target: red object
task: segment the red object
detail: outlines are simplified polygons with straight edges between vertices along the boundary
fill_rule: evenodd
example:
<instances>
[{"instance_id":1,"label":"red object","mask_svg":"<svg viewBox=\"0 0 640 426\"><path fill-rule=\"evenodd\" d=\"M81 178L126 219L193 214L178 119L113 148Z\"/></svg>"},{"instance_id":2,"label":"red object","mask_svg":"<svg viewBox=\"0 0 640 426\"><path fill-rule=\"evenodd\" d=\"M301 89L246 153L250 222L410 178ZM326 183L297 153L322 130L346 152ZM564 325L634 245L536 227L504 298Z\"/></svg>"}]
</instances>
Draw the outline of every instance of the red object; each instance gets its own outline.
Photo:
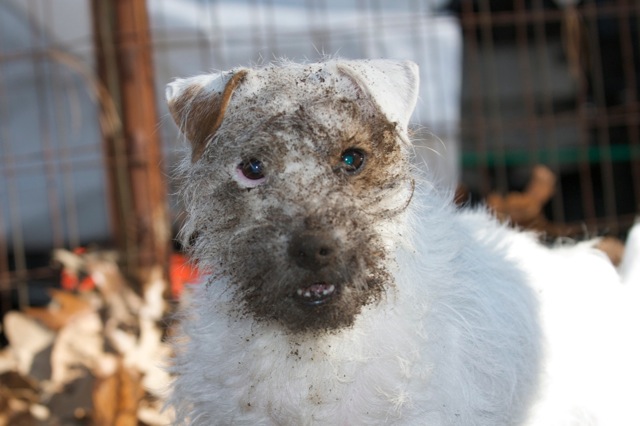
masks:
<instances>
[{"instance_id":1,"label":"red object","mask_svg":"<svg viewBox=\"0 0 640 426\"><path fill-rule=\"evenodd\" d=\"M191 283L198 283L200 276L200 272L183 254L175 253L170 256L170 278L171 294L173 298L179 298L185 285ZM90 275L85 275L82 271L76 272L63 268L61 272L60 281L61 286L64 290L71 291L89 291L95 289L95 283ZM74 253L80 255L86 252L85 248L81 247L74 250Z\"/></svg>"},{"instance_id":2,"label":"red object","mask_svg":"<svg viewBox=\"0 0 640 426\"><path fill-rule=\"evenodd\" d=\"M69 272L63 269L61 273L61 286L64 290L73 291L89 291L95 289L95 283L91 277L92 276L86 276L80 279L77 274Z\"/></svg>"},{"instance_id":3,"label":"red object","mask_svg":"<svg viewBox=\"0 0 640 426\"><path fill-rule=\"evenodd\" d=\"M70 291L89 291L95 289L95 283L90 275L85 274L81 271L73 272L63 268L61 272L60 282L62 289ZM87 249L84 247L78 247L73 250L73 254L80 255L86 253Z\"/></svg>"},{"instance_id":4,"label":"red object","mask_svg":"<svg viewBox=\"0 0 640 426\"><path fill-rule=\"evenodd\" d=\"M175 253L170 256L170 272L169 270L171 285L171 293L173 298L178 298L182 292L185 285L198 282L200 277L200 273L193 263L191 263L183 254Z\"/></svg>"}]
</instances>

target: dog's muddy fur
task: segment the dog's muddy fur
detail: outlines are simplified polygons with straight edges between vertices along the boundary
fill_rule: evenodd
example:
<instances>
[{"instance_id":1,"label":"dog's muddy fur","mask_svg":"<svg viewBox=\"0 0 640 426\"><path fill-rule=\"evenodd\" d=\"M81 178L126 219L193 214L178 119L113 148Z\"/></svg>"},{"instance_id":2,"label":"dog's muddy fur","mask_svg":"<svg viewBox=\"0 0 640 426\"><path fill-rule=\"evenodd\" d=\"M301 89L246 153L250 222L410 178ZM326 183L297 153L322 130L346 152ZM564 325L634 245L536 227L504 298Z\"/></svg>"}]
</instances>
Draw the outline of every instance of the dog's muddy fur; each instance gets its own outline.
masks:
<instances>
[{"instance_id":1,"label":"dog's muddy fur","mask_svg":"<svg viewBox=\"0 0 640 426\"><path fill-rule=\"evenodd\" d=\"M401 212L411 196L412 182L403 158L407 154L396 128L348 75L324 79L322 69L317 67L301 68L289 83L304 85L307 79L315 78L321 88L297 93L270 76L273 70L267 69L254 78L261 79L261 92L242 97L243 72L235 73L226 87L234 85L234 93L222 92L230 97L220 119L215 108L206 109L203 105L209 97L205 90L192 87L174 103L172 109L179 122L185 121L187 129L212 128L210 134L188 129L195 155L181 169L188 220L183 232L183 241L197 260L216 277L225 276L237 297L238 315L249 315L264 321L277 321L293 332L309 331L320 332L350 326L364 305L377 302L394 284L387 268L389 244L380 233ZM290 245L297 238L320 238L331 247L331 261L320 266L300 264ZM309 287L315 283L332 285L336 288L330 300L317 306L308 306L295 299L297 289ZM245 187L235 177L240 163L259 160L263 166L265 182L255 187ZM341 155L348 149L357 149L365 155L363 166L353 174L346 171ZM296 108L277 108L288 101L296 104ZM350 85L354 88L345 94L339 85ZM210 102L215 107L226 102Z\"/></svg>"}]
</instances>

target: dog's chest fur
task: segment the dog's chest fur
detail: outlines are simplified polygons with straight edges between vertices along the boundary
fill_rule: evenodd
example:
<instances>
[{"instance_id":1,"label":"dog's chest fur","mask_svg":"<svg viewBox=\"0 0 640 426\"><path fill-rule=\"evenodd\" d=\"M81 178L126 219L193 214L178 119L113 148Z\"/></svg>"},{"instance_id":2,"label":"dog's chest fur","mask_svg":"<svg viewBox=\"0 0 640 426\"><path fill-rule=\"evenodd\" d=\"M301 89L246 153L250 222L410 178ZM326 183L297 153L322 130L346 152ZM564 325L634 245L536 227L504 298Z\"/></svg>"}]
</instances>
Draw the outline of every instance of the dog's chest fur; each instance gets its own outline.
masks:
<instances>
[{"instance_id":1,"label":"dog's chest fur","mask_svg":"<svg viewBox=\"0 0 640 426\"><path fill-rule=\"evenodd\" d=\"M202 375L187 374L178 386L199 389L203 393L195 396L192 415L203 414L201 424L273 424L294 425L317 424L349 424L349 419L358 419L359 424L379 424L381 420L407 419L407 406L415 403L415 393L409 384L419 376L426 378L429 374L429 360L422 358L419 346L424 342L412 333L407 333L405 323L399 328L392 312L366 319L369 312L362 313L360 322L374 321L365 328L355 327L337 333L311 338L294 338L278 329L251 322L229 324L228 318L211 311L220 306L214 302L206 311L208 325L212 318L221 320L206 336L198 338L191 350L207 352L207 360L203 363L189 359L181 360ZM216 369L207 373L213 364Z\"/></svg>"}]
</instances>

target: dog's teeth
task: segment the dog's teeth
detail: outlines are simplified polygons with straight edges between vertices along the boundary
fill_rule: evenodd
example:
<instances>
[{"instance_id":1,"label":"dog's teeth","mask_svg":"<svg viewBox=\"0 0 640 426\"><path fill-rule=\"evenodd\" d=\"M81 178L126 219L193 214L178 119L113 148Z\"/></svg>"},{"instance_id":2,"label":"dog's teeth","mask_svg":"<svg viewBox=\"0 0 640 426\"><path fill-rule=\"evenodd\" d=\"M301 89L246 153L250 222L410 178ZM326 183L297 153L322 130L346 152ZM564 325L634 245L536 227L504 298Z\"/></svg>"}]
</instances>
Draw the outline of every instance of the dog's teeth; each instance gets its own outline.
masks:
<instances>
[{"instance_id":1,"label":"dog's teeth","mask_svg":"<svg viewBox=\"0 0 640 426\"><path fill-rule=\"evenodd\" d=\"M335 292L335 286L324 283L315 283L308 287L301 287L297 289L295 294L302 299L306 299L312 303L322 303Z\"/></svg>"},{"instance_id":2,"label":"dog's teeth","mask_svg":"<svg viewBox=\"0 0 640 426\"><path fill-rule=\"evenodd\" d=\"M325 296L332 293L335 289L334 285L331 285L329 288L325 289L322 291L322 295Z\"/></svg>"}]
</instances>

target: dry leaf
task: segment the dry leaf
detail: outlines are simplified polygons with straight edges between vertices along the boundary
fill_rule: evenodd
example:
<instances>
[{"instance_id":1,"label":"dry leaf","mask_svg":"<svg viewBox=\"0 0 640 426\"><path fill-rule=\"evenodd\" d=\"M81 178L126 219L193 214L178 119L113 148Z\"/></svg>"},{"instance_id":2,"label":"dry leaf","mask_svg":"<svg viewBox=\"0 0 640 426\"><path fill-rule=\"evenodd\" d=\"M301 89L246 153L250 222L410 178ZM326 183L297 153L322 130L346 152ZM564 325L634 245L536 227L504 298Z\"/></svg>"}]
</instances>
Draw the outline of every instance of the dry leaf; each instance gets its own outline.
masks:
<instances>
[{"instance_id":1,"label":"dry leaf","mask_svg":"<svg viewBox=\"0 0 640 426\"><path fill-rule=\"evenodd\" d=\"M109 377L98 380L92 394L94 408L93 423L98 426L118 425L122 426L137 425L137 412L140 399L144 396L144 392L140 383L140 373L134 370L126 368L121 364L115 373Z\"/></svg>"},{"instance_id":2,"label":"dry leaf","mask_svg":"<svg viewBox=\"0 0 640 426\"><path fill-rule=\"evenodd\" d=\"M45 358L45 365L42 364L42 356L37 356L40 354L46 354L54 340L55 334L24 313L12 311L5 314L3 328L10 345L10 350L13 354L17 362L17 371L24 376L33 375L38 379L42 380L47 379L50 375L50 369Z\"/></svg>"},{"instance_id":3,"label":"dry leaf","mask_svg":"<svg viewBox=\"0 0 640 426\"><path fill-rule=\"evenodd\" d=\"M62 290L51 289L50 293L53 301L45 308L29 308L25 309L25 313L29 316L39 321L52 330L58 330L65 326L75 315L92 310L92 307L89 301L77 295Z\"/></svg>"}]
</instances>

